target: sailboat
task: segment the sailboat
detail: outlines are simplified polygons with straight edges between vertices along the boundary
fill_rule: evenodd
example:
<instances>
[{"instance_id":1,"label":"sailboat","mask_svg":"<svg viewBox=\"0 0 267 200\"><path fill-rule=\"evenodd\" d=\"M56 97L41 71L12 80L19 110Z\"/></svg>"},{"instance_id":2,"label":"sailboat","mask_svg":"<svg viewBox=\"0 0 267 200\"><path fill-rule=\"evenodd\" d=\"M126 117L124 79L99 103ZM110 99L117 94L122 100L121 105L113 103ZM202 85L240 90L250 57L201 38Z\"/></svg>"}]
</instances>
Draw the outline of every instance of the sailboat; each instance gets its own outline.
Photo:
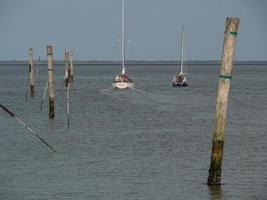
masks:
<instances>
[{"instance_id":1,"label":"sailboat","mask_svg":"<svg viewBox=\"0 0 267 200\"><path fill-rule=\"evenodd\" d=\"M184 54L183 56L184 52L184 25L183 25L182 29L181 46L181 54L180 73L177 75L175 75L172 81L172 86L175 87L184 87L188 86L187 79L187 73L185 73L183 72L184 64Z\"/></svg>"},{"instance_id":2,"label":"sailboat","mask_svg":"<svg viewBox=\"0 0 267 200\"><path fill-rule=\"evenodd\" d=\"M121 43L122 55L122 72L116 76L114 82L113 80L112 86L118 89L124 89L133 88L134 84L134 83L130 77L126 74L125 61L125 0L122 0L122 31L121 29L122 35Z\"/></svg>"}]
</instances>

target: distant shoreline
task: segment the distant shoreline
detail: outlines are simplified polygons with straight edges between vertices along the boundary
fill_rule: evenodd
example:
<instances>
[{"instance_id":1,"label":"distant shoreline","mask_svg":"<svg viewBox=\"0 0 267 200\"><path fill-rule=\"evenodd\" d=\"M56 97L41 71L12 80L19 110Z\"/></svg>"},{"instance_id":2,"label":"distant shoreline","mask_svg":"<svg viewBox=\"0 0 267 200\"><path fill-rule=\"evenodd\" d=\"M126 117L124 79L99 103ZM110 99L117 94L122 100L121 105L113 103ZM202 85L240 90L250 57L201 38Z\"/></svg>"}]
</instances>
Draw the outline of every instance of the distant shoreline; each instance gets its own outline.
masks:
<instances>
[{"instance_id":1,"label":"distant shoreline","mask_svg":"<svg viewBox=\"0 0 267 200\"><path fill-rule=\"evenodd\" d=\"M126 62L127 65L179 65L180 61L151 61L135 60L131 60ZM120 65L122 61L109 61L107 60L101 61L95 60L97 61L90 61L74 60L73 64L80 65ZM220 61L216 60L211 60L205 61L195 60L193 61L185 61L185 64L192 65L220 65ZM29 61L25 60L12 60L8 61L0 61L0 65L27 65ZM237 65L267 65L267 61L235 61L234 64ZM56 60L55 59L54 64L60 65L64 65L64 61L60 60ZM41 60L40 64L47 64L47 60ZM37 63L36 59L34 63Z\"/></svg>"}]
</instances>

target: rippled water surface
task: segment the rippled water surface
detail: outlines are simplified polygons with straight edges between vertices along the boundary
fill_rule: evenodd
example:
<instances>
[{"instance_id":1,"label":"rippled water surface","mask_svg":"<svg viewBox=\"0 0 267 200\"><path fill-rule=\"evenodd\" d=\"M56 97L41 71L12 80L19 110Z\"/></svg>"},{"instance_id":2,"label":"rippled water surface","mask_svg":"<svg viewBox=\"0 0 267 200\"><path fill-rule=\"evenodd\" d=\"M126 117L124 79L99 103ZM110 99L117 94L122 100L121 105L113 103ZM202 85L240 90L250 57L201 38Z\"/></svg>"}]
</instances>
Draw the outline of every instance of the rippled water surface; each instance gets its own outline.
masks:
<instances>
[{"instance_id":1,"label":"rippled water surface","mask_svg":"<svg viewBox=\"0 0 267 200\"><path fill-rule=\"evenodd\" d=\"M0 179L0 199L6 200L57 199L102 199L127 200L204 199L220 200L229 199L266 199L267 193L267 133L267 66L262 65L254 66L250 65L234 66L228 110L222 171L222 187L210 188L206 186L210 161L211 145L219 71L219 66L188 65L188 75L189 88L171 88L171 82L174 72L179 70L175 65L159 65L151 66L131 65L126 69L135 82L135 89L120 91L111 88L111 82L121 67L114 65L85 65L75 66L74 82L70 88L70 129L67 128L66 101L66 91L63 84L63 66L55 65L55 95L56 103L55 120L48 120L48 101L46 97L43 110L39 110L47 73L47 66L41 64L36 85L36 96L25 101L27 74L27 66L2 65L0 76L0 103L12 110L38 134L56 149L58 153L53 153L42 143L29 133L18 123L0 109L0 158L1 162Z\"/></svg>"}]
</instances>

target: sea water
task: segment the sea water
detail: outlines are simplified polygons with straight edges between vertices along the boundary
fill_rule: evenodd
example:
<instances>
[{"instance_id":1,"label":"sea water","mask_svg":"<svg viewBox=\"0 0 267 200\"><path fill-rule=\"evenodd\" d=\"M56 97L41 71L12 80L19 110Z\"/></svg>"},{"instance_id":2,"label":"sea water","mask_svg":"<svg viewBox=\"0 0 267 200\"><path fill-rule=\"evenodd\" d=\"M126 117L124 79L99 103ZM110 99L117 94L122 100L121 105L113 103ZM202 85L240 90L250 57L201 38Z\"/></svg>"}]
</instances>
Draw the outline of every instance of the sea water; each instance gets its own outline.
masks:
<instances>
[{"instance_id":1,"label":"sea water","mask_svg":"<svg viewBox=\"0 0 267 200\"><path fill-rule=\"evenodd\" d=\"M216 100L220 67L215 65L188 65L188 88L172 88L171 83L174 74L180 70L177 65L128 65L126 71L135 83L135 88L130 90L117 90L111 88L113 79L121 69L118 65L74 65L74 81L70 87L70 127L67 129L67 113L66 90L64 86L64 65L54 65L55 107L55 120L48 120L48 100L46 96L42 111L40 105L47 77L47 65L40 65L38 77L35 81L35 97L31 98L27 89L28 65L0 65L0 103L6 106L12 111L40 136L56 149L54 153L27 131L24 127L2 110L0 110L0 199L6 200L67 199L81 200L86 199L128 200L207 199L219 200L230 199L240 200L253 199L266 199L267 191L267 132L267 65L236 65L233 70L226 125L221 187L207 187L206 183L209 169Z\"/></svg>"}]
</instances>

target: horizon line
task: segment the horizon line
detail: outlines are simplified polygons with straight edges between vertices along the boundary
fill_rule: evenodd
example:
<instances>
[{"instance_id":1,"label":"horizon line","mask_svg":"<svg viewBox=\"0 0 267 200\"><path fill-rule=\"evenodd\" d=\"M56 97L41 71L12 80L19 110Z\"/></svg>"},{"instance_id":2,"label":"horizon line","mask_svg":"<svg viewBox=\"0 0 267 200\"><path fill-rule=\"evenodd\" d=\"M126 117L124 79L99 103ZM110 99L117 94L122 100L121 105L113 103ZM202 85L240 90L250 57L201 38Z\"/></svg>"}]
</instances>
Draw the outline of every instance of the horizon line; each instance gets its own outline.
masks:
<instances>
[{"instance_id":1,"label":"horizon line","mask_svg":"<svg viewBox=\"0 0 267 200\"><path fill-rule=\"evenodd\" d=\"M172 60L168 61L162 60L156 60L152 61L146 60L127 60L129 61L125 61L125 64L129 66L130 65L180 65L180 60ZM123 61L107 60L73 60L73 64L76 65L121 65ZM187 65L221 65L221 61L219 60L189 60L183 62ZM0 65L28 65L30 61L26 60L9 60L3 61L5 60L0 60ZM267 61L252 61L254 60L248 61L236 60L235 62L234 60L234 65L267 65ZM65 61L63 60L55 60L52 62L56 65L65 65ZM41 65L45 65L47 64L47 60L40 60L39 64ZM39 63L37 59L33 61L35 65Z\"/></svg>"}]
</instances>

